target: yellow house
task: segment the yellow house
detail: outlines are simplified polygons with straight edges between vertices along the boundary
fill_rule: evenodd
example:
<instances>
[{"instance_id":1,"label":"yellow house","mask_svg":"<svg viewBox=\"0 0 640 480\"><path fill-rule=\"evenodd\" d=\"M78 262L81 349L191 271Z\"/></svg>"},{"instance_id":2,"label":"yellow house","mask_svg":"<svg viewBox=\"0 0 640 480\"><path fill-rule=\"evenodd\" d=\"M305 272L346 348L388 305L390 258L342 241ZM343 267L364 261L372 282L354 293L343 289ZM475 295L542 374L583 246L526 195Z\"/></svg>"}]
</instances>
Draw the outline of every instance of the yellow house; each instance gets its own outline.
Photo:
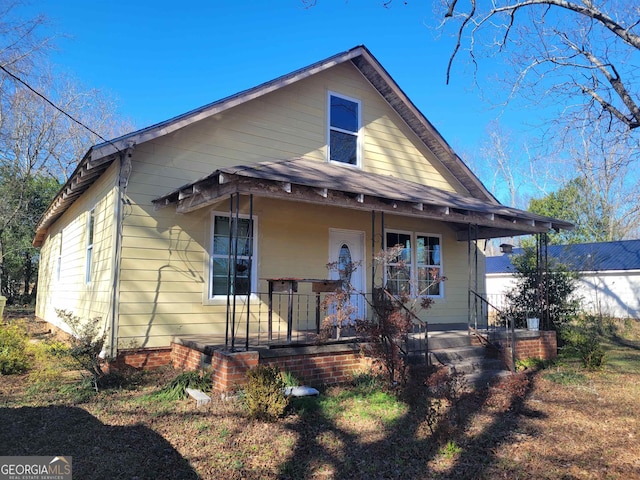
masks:
<instances>
[{"instance_id":1,"label":"yellow house","mask_svg":"<svg viewBox=\"0 0 640 480\"><path fill-rule=\"evenodd\" d=\"M233 348L278 342L295 343L306 332L314 330L330 309L317 304L345 273L345 269L327 269L329 263L357 265L348 278L353 288L354 317L369 315L367 298L380 286L415 293L435 276L448 279L419 293L434 298L433 306L423 313L430 329L466 329L472 316L469 292L482 293L484 274L482 247L486 239L543 232L571 227L568 223L501 205L475 176L365 47L359 46L302 69L169 120L92 147L39 221L34 245L41 247L36 316L66 330L56 311L65 309L83 318L103 318L111 357L132 345L140 349L167 349L174 338L208 335ZM380 250L398 245L403 247L400 258L380 266L373 258Z\"/></svg>"}]
</instances>

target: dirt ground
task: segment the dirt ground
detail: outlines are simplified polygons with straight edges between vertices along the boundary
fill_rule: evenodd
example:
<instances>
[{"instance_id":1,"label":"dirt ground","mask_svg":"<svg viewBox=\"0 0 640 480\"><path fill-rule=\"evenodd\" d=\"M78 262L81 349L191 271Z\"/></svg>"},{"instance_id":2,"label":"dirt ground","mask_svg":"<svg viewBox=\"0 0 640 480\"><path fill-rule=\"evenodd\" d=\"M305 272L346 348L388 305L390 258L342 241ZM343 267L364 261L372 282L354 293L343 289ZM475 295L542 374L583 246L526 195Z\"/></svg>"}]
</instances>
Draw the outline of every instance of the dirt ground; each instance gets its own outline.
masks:
<instances>
[{"instance_id":1,"label":"dirt ground","mask_svg":"<svg viewBox=\"0 0 640 480\"><path fill-rule=\"evenodd\" d=\"M519 380L461 394L452 420L429 425L438 404L423 384L395 403L374 393L363 398L343 396L348 387L332 388L320 393L323 400L336 402L332 409L319 408L311 402L297 404L285 417L273 423L251 420L238 402L214 398L210 405L197 408L193 400L163 401L149 395L176 373L170 370L137 376L124 388L92 393L78 384L78 372L56 374L54 379L35 373L0 377L0 455L69 455L73 457L74 478L181 479L395 479L640 479L640 329L635 325L606 340L607 363L601 371L587 371L570 361L561 362L547 369L520 374Z\"/></svg>"}]
</instances>

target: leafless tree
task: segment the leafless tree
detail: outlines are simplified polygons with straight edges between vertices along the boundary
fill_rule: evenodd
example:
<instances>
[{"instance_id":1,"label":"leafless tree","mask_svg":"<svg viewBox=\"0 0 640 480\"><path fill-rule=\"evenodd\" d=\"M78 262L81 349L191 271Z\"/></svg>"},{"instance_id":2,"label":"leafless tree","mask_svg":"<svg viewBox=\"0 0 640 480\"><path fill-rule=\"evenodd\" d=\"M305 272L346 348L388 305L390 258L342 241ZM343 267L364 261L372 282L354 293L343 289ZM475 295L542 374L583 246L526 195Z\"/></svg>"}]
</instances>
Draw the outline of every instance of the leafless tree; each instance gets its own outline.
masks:
<instances>
[{"instance_id":1,"label":"leafless tree","mask_svg":"<svg viewBox=\"0 0 640 480\"><path fill-rule=\"evenodd\" d=\"M637 187L638 183L637 165L633 160L632 146L623 141L611 141L602 138L601 127L589 121L584 121L574 128L574 140L568 148L570 163L570 167L565 173L567 179L580 178L586 190L583 194L584 198L588 198L589 211L584 212L591 225L604 225L606 229L598 240L617 240L627 238L636 238L640 231L640 192Z\"/></svg>"},{"instance_id":2,"label":"leafless tree","mask_svg":"<svg viewBox=\"0 0 640 480\"><path fill-rule=\"evenodd\" d=\"M0 203L0 274L6 252L14 246L3 244L5 232L16 225L35 224L38 215L33 211L28 192L33 188L35 177L50 177L60 182L66 181L90 146L98 142L100 138L110 138L131 129L131 125L117 117L114 103L99 91L84 89L66 73L53 70L47 62L47 49L51 44L51 39L40 36L40 29L45 20L40 16L22 19L17 11L20 3L0 0L0 191L4 200Z\"/></svg>"},{"instance_id":3,"label":"leafless tree","mask_svg":"<svg viewBox=\"0 0 640 480\"><path fill-rule=\"evenodd\" d=\"M27 75L31 72L34 64L47 50L51 45L51 37L40 36L40 30L47 20L42 15L26 18L21 17L18 11L21 5L19 1L13 0L0 0L0 65L16 74Z\"/></svg>"},{"instance_id":4,"label":"leafless tree","mask_svg":"<svg viewBox=\"0 0 640 480\"><path fill-rule=\"evenodd\" d=\"M450 0L441 0L443 27L454 24L456 43L447 68L447 82L451 78L454 61L463 51L467 51L477 71L482 56L499 54L514 68L510 83L510 99L518 93L537 101L550 97L556 105L562 96L563 114L579 118L606 118L610 123L607 128L618 122L631 131L640 126L639 86L637 68L640 51L640 36L637 32L640 21L640 8L637 3L623 0L496 0L489 2Z\"/></svg>"}]
</instances>

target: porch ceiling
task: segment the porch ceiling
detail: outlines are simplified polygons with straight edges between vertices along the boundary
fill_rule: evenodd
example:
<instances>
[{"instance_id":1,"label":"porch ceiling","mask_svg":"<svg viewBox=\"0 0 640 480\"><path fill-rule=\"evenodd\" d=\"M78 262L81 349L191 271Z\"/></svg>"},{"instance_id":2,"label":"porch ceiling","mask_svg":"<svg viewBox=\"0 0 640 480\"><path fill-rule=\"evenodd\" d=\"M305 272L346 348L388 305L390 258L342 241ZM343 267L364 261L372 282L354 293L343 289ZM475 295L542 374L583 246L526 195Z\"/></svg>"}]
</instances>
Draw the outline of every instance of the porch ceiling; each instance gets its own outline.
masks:
<instances>
[{"instance_id":1,"label":"porch ceiling","mask_svg":"<svg viewBox=\"0 0 640 480\"><path fill-rule=\"evenodd\" d=\"M572 229L571 223L492 203L389 176L376 174L345 166L301 158L292 160L263 162L220 169L205 177L153 200L154 205L159 208L175 205L177 213L187 213L214 204L234 193L244 194L309 203L336 206L343 208L383 212L396 215L438 220L448 223L457 233L458 240L468 240L470 233L469 225L478 226L470 236L474 238L484 239Z\"/></svg>"}]
</instances>

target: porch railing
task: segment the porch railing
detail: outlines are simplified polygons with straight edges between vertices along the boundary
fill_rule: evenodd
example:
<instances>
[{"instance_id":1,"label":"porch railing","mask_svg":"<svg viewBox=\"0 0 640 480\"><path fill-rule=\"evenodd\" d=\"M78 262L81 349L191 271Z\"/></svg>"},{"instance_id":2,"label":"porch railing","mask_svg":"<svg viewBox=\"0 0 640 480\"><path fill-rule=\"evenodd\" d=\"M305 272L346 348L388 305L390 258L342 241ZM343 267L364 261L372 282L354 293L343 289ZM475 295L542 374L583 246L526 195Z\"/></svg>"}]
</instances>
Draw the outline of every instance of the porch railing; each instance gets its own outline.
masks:
<instances>
[{"instance_id":1,"label":"porch railing","mask_svg":"<svg viewBox=\"0 0 640 480\"><path fill-rule=\"evenodd\" d=\"M471 290L469 291L470 301L469 328L475 330L477 334L485 337L487 341L494 344L497 343L503 344L509 351L512 360L511 364L515 365L516 338L515 331L515 319L505 313L506 303L506 296L502 294L481 294Z\"/></svg>"},{"instance_id":2,"label":"porch railing","mask_svg":"<svg viewBox=\"0 0 640 480\"><path fill-rule=\"evenodd\" d=\"M331 292L292 292L284 290L253 293L250 303L237 304L236 313L236 320L226 342L226 346L236 350L246 347L267 347L274 348L292 346L308 346L320 343L330 343L359 341L364 339L355 327L357 318L371 319L373 296L369 294L351 294L349 301L352 306L346 315L336 315L335 306L326 298ZM426 355L427 349L427 323L414 322L414 329L403 341L402 349L411 356ZM335 321L336 316L342 318L341 324Z\"/></svg>"}]
</instances>

